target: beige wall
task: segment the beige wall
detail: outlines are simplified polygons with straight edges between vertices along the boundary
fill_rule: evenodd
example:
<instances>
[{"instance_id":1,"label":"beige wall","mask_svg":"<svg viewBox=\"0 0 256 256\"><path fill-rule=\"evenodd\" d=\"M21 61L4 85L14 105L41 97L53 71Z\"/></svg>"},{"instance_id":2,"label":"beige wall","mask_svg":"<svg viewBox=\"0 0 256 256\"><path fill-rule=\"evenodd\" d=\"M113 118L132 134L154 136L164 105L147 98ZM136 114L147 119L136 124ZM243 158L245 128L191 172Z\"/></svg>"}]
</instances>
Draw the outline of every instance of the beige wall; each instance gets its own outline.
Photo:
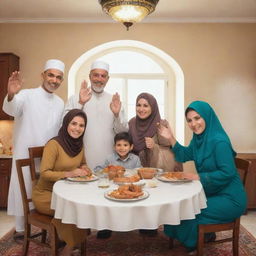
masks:
<instances>
[{"instance_id":1,"label":"beige wall","mask_svg":"<svg viewBox=\"0 0 256 256\"><path fill-rule=\"evenodd\" d=\"M201 99L209 102L215 109L224 127L230 136L234 146L238 152L256 152L256 70L256 24L136 24L127 32L121 24L0 24L0 52L12 52L21 57L20 65L24 78L24 88L35 87L40 84L40 73L47 58L58 58L64 61L68 70L76 59L90 49L106 42L117 40L138 40L152 45L164 51L175 59L181 67L185 76L185 106L193 100ZM67 96L67 74L66 72L64 84L57 93L65 100ZM186 142L190 140L191 133L186 128Z\"/></svg>"}]
</instances>

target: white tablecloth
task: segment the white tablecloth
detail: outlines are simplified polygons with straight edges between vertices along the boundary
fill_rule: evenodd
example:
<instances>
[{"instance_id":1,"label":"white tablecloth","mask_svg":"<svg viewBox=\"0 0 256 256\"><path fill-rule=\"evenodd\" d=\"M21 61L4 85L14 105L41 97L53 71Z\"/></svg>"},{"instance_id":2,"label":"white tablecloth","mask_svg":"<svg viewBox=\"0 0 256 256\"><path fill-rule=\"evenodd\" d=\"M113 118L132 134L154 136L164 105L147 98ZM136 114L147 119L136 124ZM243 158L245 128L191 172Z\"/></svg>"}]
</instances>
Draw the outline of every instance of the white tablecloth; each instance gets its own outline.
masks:
<instances>
[{"instance_id":1,"label":"white tablecloth","mask_svg":"<svg viewBox=\"0 0 256 256\"><path fill-rule=\"evenodd\" d=\"M206 198L201 183L196 181L180 184L176 184L158 181L158 186L155 188L143 188L149 192L149 198L134 202L118 202L109 200L104 197L104 193L106 189L97 188L97 181L92 182L88 182L84 184L67 182L62 180L55 183L53 188L51 208L55 210L55 218L61 219L63 223L75 224L80 228L90 228L99 230L108 229L115 231L128 231L136 229L155 229L164 224L170 224L175 225L180 223L180 220L190 219L194 219L196 214L200 213L201 209L206 208ZM112 184L107 190L115 189L116 185Z\"/></svg>"}]
</instances>

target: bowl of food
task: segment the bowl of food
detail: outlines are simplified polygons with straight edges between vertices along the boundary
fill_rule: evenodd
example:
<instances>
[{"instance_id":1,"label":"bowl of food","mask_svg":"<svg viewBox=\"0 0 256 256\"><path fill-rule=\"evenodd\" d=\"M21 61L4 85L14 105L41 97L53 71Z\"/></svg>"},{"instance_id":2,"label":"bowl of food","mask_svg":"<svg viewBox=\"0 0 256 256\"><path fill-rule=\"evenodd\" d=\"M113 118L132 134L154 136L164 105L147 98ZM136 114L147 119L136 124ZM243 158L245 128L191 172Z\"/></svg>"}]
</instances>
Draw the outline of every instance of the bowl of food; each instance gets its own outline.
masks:
<instances>
[{"instance_id":1,"label":"bowl of food","mask_svg":"<svg viewBox=\"0 0 256 256\"><path fill-rule=\"evenodd\" d=\"M157 169L155 168L143 167L145 168L140 168L138 169L138 173L142 179L151 179L156 175L157 171Z\"/></svg>"},{"instance_id":2,"label":"bowl of food","mask_svg":"<svg viewBox=\"0 0 256 256\"><path fill-rule=\"evenodd\" d=\"M103 173L107 173L109 177L110 180L114 179L116 177L123 177L125 172L125 168L122 166L109 165L108 167L107 165L107 167L103 169Z\"/></svg>"},{"instance_id":3,"label":"bowl of food","mask_svg":"<svg viewBox=\"0 0 256 256\"><path fill-rule=\"evenodd\" d=\"M115 183L120 184L134 183L140 181L140 176L137 174L135 174L135 175L123 177L114 177L113 180Z\"/></svg>"}]
</instances>

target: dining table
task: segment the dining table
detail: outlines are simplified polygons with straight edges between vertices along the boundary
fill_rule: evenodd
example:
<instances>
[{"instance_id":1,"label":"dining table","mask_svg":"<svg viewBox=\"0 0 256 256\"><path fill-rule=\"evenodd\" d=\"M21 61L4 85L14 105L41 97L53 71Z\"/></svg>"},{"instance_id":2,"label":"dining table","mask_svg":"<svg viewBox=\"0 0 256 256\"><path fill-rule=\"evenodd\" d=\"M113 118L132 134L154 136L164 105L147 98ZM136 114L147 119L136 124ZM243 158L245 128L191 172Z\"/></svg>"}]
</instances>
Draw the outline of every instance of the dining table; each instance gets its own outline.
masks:
<instances>
[{"instance_id":1,"label":"dining table","mask_svg":"<svg viewBox=\"0 0 256 256\"><path fill-rule=\"evenodd\" d=\"M51 208L55 210L55 219L61 219L62 223L75 224L78 228L102 230L107 229L114 231L129 231L137 229L156 229L162 224L179 225L181 220L186 220L193 219L207 206L206 197L202 185L200 181L178 182L165 182L154 178L153 181L156 186L152 188L152 180L143 180L139 182L143 185L143 189L144 193L142 197L133 200L127 200L111 198L109 195L112 191L118 188L117 184L110 182L110 186L105 189L98 187L98 179L88 182L75 182L67 180L61 180L56 182L53 187L51 204Z\"/></svg>"}]
</instances>

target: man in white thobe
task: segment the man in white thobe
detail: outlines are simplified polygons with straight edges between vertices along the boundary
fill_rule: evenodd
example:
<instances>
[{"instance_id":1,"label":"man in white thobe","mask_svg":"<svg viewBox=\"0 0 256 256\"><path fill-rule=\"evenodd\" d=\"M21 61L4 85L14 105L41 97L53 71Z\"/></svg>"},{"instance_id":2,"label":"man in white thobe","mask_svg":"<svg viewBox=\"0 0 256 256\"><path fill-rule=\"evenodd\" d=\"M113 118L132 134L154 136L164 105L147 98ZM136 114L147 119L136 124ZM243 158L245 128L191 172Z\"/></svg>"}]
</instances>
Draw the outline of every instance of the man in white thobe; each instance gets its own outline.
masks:
<instances>
[{"instance_id":1,"label":"man in white thobe","mask_svg":"<svg viewBox=\"0 0 256 256\"><path fill-rule=\"evenodd\" d=\"M111 95L104 90L109 78L109 65L105 62L97 60L92 63L89 77L91 85L91 88L88 87L86 81L82 82L79 95L75 95L70 97L65 107L65 113L74 108L83 109L87 116L87 127L84 136L85 158L86 156L87 165L92 169L104 162L107 157L108 156L113 153L114 140L114 136L116 133L128 130L127 122L123 110L121 112L121 106L120 97L118 93ZM110 232L98 232L98 237L105 238L110 236Z\"/></svg>"},{"instance_id":2,"label":"man in white thobe","mask_svg":"<svg viewBox=\"0 0 256 256\"><path fill-rule=\"evenodd\" d=\"M21 90L22 85L20 73L17 71L13 72L8 81L8 93L4 100L3 109L6 113L14 117L14 137L13 142L14 146L11 176L8 198L8 202L7 215L15 215L17 238L24 230L24 217L21 193L19 188L19 184L16 167L16 159L29 158L28 147L41 146L45 145L48 140L57 135L62 120L62 116L64 108L64 103L61 98L54 94L55 90L60 86L63 80L64 68L65 66L63 62L59 60L51 59L46 62L44 69L41 75L43 80L42 85L37 88L27 89ZM31 180L30 175L24 175L27 190L30 195L31 193Z\"/></svg>"}]
</instances>

